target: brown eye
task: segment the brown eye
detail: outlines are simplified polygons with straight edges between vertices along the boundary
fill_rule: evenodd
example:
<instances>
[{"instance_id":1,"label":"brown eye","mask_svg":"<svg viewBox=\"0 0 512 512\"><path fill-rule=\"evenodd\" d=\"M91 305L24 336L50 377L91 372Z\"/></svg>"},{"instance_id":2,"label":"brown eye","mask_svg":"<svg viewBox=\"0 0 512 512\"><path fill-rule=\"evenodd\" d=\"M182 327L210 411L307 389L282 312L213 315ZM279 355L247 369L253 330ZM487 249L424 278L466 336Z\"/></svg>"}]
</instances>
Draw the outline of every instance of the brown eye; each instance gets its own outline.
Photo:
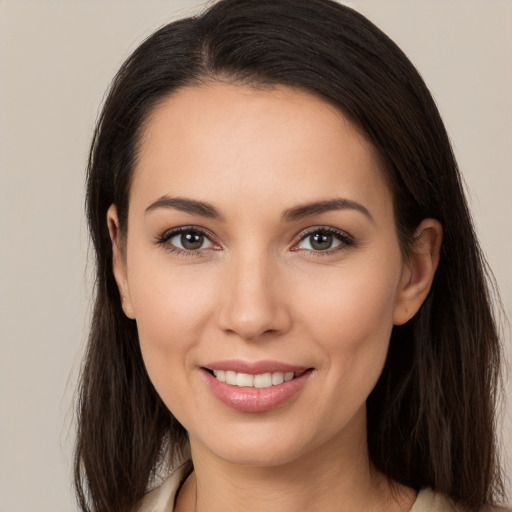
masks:
<instances>
[{"instance_id":1,"label":"brown eye","mask_svg":"<svg viewBox=\"0 0 512 512\"><path fill-rule=\"evenodd\" d=\"M304 234L303 237L295 247L295 249L312 251L315 252L329 251L338 248L342 248L353 244L352 238L344 232L332 229L322 229L318 229L312 230Z\"/></svg>"},{"instance_id":2,"label":"brown eye","mask_svg":"<svg viewBox=\"0 0 512 512\"><path fill-rule=\"evenodd\" d=\"M326 250L332 248L333 239L333 235L329 233L318 232L309 236L309 242L312 249L317 250Z\"/></svg>"},{"instance_id":3,"label":"brown eye","mask_svg":"<svg viewBox=\"0 0 512 512\"><path fill-rule=\"evenodd\" d=\"M205 234L198 230L192 229L184 229L174 233L166 237L165 243L170 245L178 250L190 252L195 251L200 251L205 249L209 249L213 247L213 243Z\"/></svg>"},{"instance_id":4,"label":"brown eye","mask_svg":"<svg viewBox=\"0 0 512 512\"><path fill-rule=\"evenodd\" d=\"M203 234L196 232L191 231L191 232L182 233L180 237L180 241L183 248L189 250L197 250L201 248L204 242L205 238Z\"/></svg>"}]
</instances>

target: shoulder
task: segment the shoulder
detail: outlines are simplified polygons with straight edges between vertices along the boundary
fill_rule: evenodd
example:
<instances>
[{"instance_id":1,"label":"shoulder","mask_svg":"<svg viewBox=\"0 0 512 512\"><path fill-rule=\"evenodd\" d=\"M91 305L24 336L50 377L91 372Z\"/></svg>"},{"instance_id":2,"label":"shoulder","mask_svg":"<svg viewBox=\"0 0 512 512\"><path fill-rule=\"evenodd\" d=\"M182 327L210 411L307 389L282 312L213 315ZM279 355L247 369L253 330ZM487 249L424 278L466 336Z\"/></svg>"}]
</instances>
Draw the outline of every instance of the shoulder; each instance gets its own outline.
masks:
<instances>
[{"instance_id":1,"label":"shoulder","mask_svg":"<svg viewBox=\"0 0 512 512\"><path fill-rule=\"evenodd\" d=\"M136 509L136 512L173 512L177 492L190 472L190 464L186 462L174 470L172 473L162 484L145 495L139 503Z\"/></svg>"},{"instance_id":2,"label":"shoulder","mask_svg":"<svg viewBox=\"0 0 512 512\"><path fill-rule=\"evenodd\" d=\"M425 488L420 491L414 504L410 511L411 512L466 512L466 509L456 504L450 499L443 494L435 492L429 488ZM485 507L481 512L512 512L512 509L506 508Z\"/></svg>"}]
</instances>

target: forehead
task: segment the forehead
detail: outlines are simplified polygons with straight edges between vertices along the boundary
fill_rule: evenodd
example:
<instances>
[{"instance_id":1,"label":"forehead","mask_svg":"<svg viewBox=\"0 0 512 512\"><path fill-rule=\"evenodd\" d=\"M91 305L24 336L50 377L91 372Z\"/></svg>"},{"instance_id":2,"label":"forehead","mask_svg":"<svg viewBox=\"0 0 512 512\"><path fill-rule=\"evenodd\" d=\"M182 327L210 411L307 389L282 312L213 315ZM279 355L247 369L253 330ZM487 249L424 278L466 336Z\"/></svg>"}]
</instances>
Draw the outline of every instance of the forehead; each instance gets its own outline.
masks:
<instances>
[{"instance_id":1,"label":"forehead","mask_svg":"<svg viewBox=\"0 0 512 512\"><path fill-rule=\"evenodd\" d=\"M375 150L354 125L336 107L314 95L294 88L284 86L262 89L218 83L183 88L160 102L148 117L142 134L132 187L130 202L144 196L145 201L153 200L160 195L193 195L197 199L221 201L260 194L260 199L280 202L283 208L311 199L324 199L336 195L350 196L354 200L364 200L389 208L390 196Z\"/></svg>"}]
</instances>

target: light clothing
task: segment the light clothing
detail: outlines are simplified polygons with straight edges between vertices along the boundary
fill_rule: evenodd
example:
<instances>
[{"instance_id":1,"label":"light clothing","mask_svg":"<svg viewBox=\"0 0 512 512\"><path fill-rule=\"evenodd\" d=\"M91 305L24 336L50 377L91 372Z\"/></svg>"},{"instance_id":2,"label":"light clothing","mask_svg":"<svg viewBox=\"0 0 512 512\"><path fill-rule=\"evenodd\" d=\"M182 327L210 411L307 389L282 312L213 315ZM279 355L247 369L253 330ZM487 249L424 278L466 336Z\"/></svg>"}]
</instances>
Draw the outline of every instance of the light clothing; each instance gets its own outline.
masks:
<instances>
[{"instance_id":1,"label":"light clothing","mask_svg":"<svg viewBox=\"0 0 512 512\"><path fill-rule=\"evenodd\" d=\"M183 481L186 476L187 470L190 466L188 464L184 464L175 470L162 484L145 495L136 511L137 512L172 512L174 509L176 495Z\"/></svg>"},{"instance_id":2,"label":"light clothing","mask_svg":"<svg viewBox=\"0 0 512 512\"><path fill-rule=\"evenodd\" d=\"M160 486L148 493L143 499L136 512L172 512L174 509L175 497L191 465L184 465L173 472L169 478ZM454 505L444 496L429 489L424 489L419 492L410 512L462 512L462 510Z\"/></svg>"}]
</instances>

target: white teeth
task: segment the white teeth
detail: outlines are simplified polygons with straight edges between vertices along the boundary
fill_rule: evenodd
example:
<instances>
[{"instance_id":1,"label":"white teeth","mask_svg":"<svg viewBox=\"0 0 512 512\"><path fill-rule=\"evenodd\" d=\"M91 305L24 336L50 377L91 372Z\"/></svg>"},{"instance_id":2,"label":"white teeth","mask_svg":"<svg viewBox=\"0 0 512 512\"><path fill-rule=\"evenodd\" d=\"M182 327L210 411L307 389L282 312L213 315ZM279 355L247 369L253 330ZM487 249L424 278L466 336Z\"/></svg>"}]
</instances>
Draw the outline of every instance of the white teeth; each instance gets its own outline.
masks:
<instances>
[{"instance_id":1,"label":"white teeth","mask_svg":"<svg viewBox=\"0 0 512 512\"><path fill-rule=\"evenodd\" d=\"M278 385L284 382L292 380L295 376L294 372L278 372L253 375L231 371L213 370L214 376L220 381L232 385L240 387L244 387L267 388L273 385Z\"/></svg>"},{"instance_id":2,"label":"white teeth","mask_svg":"<svg viewBox=\"0 0 512 512\"><path fill-rule=\"evenodd\" d=\"M236 380L236 385L239 387L253 387L254 380L254 376L252 375L241 373L237 373Z\"/></svg>"},{"instance_id":3,"label":"white teeth","mask_svg":"<svg viewBox=\"0 0 512 512\"><path fill-rule=\"evenodd\" d=\"M284 382L284 373L278 372L276 372L272 374L272 385L278 385Z\"/></svg>"},{"instance_id":4,"label":"white teeth","mask_svg":"<svg viewBox=\"0 0 512 512\"><path fill-rule=\"evenodd\" d=\"M272 374L270 373L266 373L264 374L259 374L254 376L254 387L257 388L266 388L272 386Z\"/></svg>"},{"instance_id":5,"label":"white teeth","mask_svg":"<svg viewBox=\"0 0 512 512\"><path fill-rule=\"evenodd\" d=\"M232 371L226 371L225 378L226 376L226 378L225 382L231 385L236 385L237 383L237 376L236 372Z\"/></svg>"}]
</instances>

